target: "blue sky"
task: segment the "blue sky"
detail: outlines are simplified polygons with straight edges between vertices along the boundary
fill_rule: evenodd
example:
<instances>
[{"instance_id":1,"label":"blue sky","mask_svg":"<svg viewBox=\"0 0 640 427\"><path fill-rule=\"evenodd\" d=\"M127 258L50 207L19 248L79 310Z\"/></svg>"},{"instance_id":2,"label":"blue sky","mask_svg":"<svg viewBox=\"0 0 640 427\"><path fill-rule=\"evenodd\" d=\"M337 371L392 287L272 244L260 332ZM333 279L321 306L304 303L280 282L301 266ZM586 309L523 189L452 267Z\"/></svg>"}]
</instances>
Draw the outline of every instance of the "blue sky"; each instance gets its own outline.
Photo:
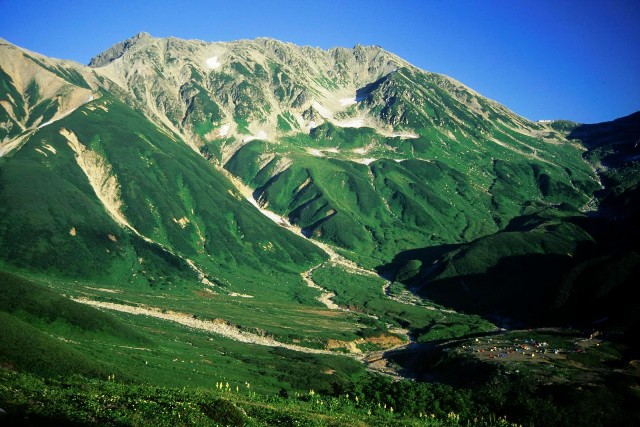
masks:
<instances>
[{"instance_id":1,"label":"blue sky","mask_svg":"<svg viewBox=\"0 0 640 427\"><path fill-rule=\"evenodd\" d=\"M640 0L503 0L425 0L365 1L361 0L183 1L150 1L58 0L54 1L0 0L0 37L20 46L46 55L87 63L92 56L141 31L146 31L157 37L171 36L210 41L224 41L265 36L295 43L326 48L359 44L379 45L425 70L446 74L531 120L563 118L588 123L610 120L640 110Z\"/></svg>"}]
</instances>

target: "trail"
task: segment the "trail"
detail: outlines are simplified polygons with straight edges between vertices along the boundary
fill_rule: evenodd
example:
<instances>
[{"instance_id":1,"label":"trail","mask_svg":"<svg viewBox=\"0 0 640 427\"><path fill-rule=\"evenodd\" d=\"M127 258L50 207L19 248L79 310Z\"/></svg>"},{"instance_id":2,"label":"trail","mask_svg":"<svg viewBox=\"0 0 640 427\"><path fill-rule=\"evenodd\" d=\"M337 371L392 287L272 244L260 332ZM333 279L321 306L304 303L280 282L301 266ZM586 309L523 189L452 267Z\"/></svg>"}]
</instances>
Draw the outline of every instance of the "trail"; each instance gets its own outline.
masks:
<instances>
[{"instance_id":1,"label":"trail","mask_svg":"<svg viewBox=\"0 0 640 427\"><path fill-rule=\"evenodd\" d=\"M308 287L321 291L321 295L316 299L331 310L336 310L349 311L349 310L334 303L332 300L335 294L323 288L313 281L312 277L313 271L328 262L334 265L338 265L352 273L373 277L380 277L376 272L362 268L352 261L337 253L330 245L305 236L302 232L302 229L290 223L287 218L264 208L254 199L252 189L244 184L236 177L219 165L215 168L225 175L242 196L250 203L261 213L275 223L283 228L296 235L303 238L314 245L319 248L329 256L329 260L321 263L300 274Z\"/></svg>"},{"instance_id":2,"label":"trail","mask_svg":"<svg viewBox=\"0 0 640 427\"><path fill-rule=\"evenodd\" d=\"M302 273L301 274L303 280L309 288L315 289L320 291L321 295L316 298L319 302L325 305L328 309L332 310L336 310L349 311L349 310L338 305L332 301L332 298L335 297L335 293L329 291L323 288L313 281L312 277L313 271L323 265L325 263L321 263Z\"/></svg>"},{"instance_id":3,"label":"trail","mask_svg":"<svg viewBox=\"0 0 640 427\"><path fill-rule=\"evenodd\" d=\"M455 310L442 308L431 305L420 297L405 289L400 292L398 296L391 294L391 282L387 281L382 287L382 291L385 296L391 300L403 304L407 305L418 306L428 310L437 311L454 314L457 313Z\"/></svg>"},{"instance_id":4,"label":"trail","mask_svg":"<svg viewBox=\"0 0 640 427\"><path fill-rule=\"evenodd\" d=\"M273 338L244 331L238 327L221 319L214 319L207 321L198 319L189 314L147 306L137 306L92 300L84 297L70 298L76 302L98 308L136 315L151 317L179 324L186 327L215 334L238 342L255 345L270 347L278 347L301 353L339 356L352 358L366 365L368 370L398 379L404 378L400 373L388 364L385 358L386 353L403 349L412 344L412 342L405 343L393 346L384 350L361 353L356 352L346 353L338 353L333 351L317 349L291 344L283 343ZM347 342L352 345L355 349L355 342ZM403 331L390 331L399 334Z\"/></svg>"},{"instance_id":5,"label":"trail","mask_svg":"<svg viewBox=\"0 0 640 427\"><path fill-rule=\"evenodd\" d=\"M290 223L287 218L260 206L253 196L253 190L221 166L217 166L216 169L225 175L244 198L256 208L261 213L275 223L296 235L303 238L325 252L330 257L329 262L339 265L351 272L358 274L374 277L379 277L376 272L362 268L352 261L337 253L330 245L305 236L302 232L301 228Z\"/></svg>"},{"instance_id":6,"label":"trail","mask_svg":"<svg viewBox=\"0 0 640 427\"><path fill-rule=\"evenodd\" d=\"M244 331L237 327L221 319L214 319L210 321L206 321L195 318L189 314L145 306L135 306L91 300L86 298L72 298L73 301L99 308L137 315L141 315L160 319L180 324L191 328L205 331L231 339L238 342L263 346L285 348L293 351L313 354L336 355L337 353L328 350L324 350L309 348L292 344L282 343L270 337L258 335Z\"/></svg>"},{"instance_id":7,"label":"trail","mask_svg":"<svg viewBox=\"0 0 640 427\"><path fill-rule=\"evenodd\" d=\"M322 293L315 299L331 310L351 311L335 303L332 299L336 294L317 284L313 279L313 272L318 268L326 264L337 265L354 274L372 277L381 277L377 272L363 268L352 261L339 254L334 248L327 244L308 237L303 234L301 228L290 223L287 218L262 207L253 197L253 190L221 166L215 167L226 176L243 197L264 215L278 225L296 235L304 238L324 252L329 256L329 260L320 263L301 273L301 277L307 286ZM351 354L347 355L365 364L368 370L374 372L397 379L403 379L408 378L399 372L397 368L389 364L388 354L406 349L416 344L407 329L390 329L389 332L403 338L406 342L382 350ZM393 295L390 290L391 282L386 280L380 292L388 298L401 304L419 306L429 310L435 310L447 313L455 313L455 311L441 308L428 304L421 298L412 294L408 291L404 291L400 296ZM375 315L364 314L373 318L378 319Z\"/></svg>"}]
</instances>

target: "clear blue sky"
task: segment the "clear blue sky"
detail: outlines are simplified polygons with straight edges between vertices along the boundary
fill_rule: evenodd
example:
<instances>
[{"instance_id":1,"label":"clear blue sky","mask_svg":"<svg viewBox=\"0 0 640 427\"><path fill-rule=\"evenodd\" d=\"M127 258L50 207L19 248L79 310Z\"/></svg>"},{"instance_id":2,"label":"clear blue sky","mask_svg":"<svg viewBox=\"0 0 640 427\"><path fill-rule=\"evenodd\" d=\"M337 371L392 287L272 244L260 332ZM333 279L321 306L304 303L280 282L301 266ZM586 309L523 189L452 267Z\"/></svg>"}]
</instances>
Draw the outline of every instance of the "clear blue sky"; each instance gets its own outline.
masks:
<instances>
[{"instance_id":1,"label":"clear blue sky","mask_svg":"<svg viewBox=\"0 0 640 427\"><path fill-rule=\"evenodd\" d=\"M210 41L224 41L265 36L299 44L329 48L335 46L351 47L357 43L379 45L423 69L446 74L531 120L563 118L588 123L610 120L640 110L640 0L468 0L397 0L393 1L337 0L208 1L0 0L0 37L20 46L46 55L87 63L92 56L143 30L159 38L169 36Z\"/></svg>"}]
</instances>

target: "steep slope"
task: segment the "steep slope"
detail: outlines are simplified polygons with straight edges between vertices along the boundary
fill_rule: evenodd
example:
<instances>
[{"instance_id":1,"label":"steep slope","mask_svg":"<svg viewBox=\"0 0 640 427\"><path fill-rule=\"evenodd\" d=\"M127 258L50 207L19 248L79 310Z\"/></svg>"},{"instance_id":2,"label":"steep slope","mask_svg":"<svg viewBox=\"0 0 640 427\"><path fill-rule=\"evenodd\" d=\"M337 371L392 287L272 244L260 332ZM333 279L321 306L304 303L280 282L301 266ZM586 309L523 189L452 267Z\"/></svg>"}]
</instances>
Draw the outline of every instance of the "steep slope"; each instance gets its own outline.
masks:
<instances>
[{"instance_id":1,"label":"steep slope","mask_svg":"<svg viewBox=\"0 0 640 427\"><path fill-rule=\"evenodd\" d=\"M227 43L211 43L173 39L157 39L143 33L115 46L93 59L90 64L100 74L108 77L133 94L150 116L179 132L183 132L194 147L200 147L207 142L218 140L216 154L222 156L224 146L231 145L228 138L232 136L245 141L255 138L276 140L279 135L301 130L315 122L332 118L334 111L343 110L347 104L355 103L356 90L396 69L404 61L378 48L358 47L352 50L338 49L327 51L307 47L303 48L269 39L245 40Z\"/></svg>"},{"instance_id":2,"label":"steep slope","mask_svg":"<svg viewBox=\"0 0 640 427\"><path fill-rule=\"evenodd\" d=\"M5 155L20 144L28 134L38 127L42 127L65 116L93 98L96 85L96 78L92 72L79 64L70 61L56 60L20 49L1 39L0 41L0 156Z\"/></svg>"},{"instance_id":3,"label":"steep slope","mask_svg":"<svg viewBox=\"0 0 640 427\"><path fill-rule=\"evenodd\" d=\"M255 399L254 391L288 394L318 407L326 403L313 393L360 396L353 407L382 411L375 395L393 396L396 409L416 393L433 394L420 384L401 382L356 391L348 383L371 379L369 370L401 378L428 371L427 378L476 375L478 365L496 374L478 402L503 413L505 402L522 401L533 418L554 405L544 393L530 406L537 387L522 389L518 372L494 369L495 354L469 365L472 340L496 332L497 326L579 325L637 337L639 312L634 279L639 275L637 167L638 114L599 126L566 122L532 123L448 77L424 71L374 45L325 50L262 39L222 43L154 38L143 32L95 57L89 67L43 57L0 41L0 324L0 364L45 375L69 374L76 367L87 375L170 386L211 388L229 382ZM614 373L609 364L622 362L626 349L609 343L597 352L577 355L594 372L629 378L615 384L625 392L576 397L585 406L603 396L636 396L637 381L630 369ZM540 384L540 378L526 373L532 359L519 358L523 383ZM468 403L468 390L443 399ZM458 345L466 352L460 359L444 354ZM43 355L50 350L61 363L53 367ZM447 340L441 366L437 343ZM499 387L519 389L513 400ZM546 373L560 365L542 363Z\"/></svg>"},{"instance_id":4,"label":"steep slope","mask_svg":"<svg viewBox=\"0 0 640 427\"><path fill-rule=\"evenodd\" d=\"M598 193L594 204L598 209L587 214L553 209L515 218L502 232L453 248L443 248L441 252L427 251L401 254L397 259L396 266L407 264L410 259L419 260L423 266L405 281L425 296L446 305L470 312L502 317L502 321L530 325L567 323L590 325L626 333L631 343L635 340L638 322L637 285L635 280L640 272L640 255L638 222L637 144L640 133L640 115L636 113L612 122L584 125L557 122L553 125L565 131L570 139L578 139L589 149L583 155L597 167L604 186Z\"/></svg>"},{"instance_id":5,"label":"steep slope","mask_svg":"<svg viewBox=\"0 0 640 427\"><path fill-rule=\"evenodd\" d=\"M532 123L448 77L420 70L378 47L333 48L327 51L264 39L222 43L154 38L144 33L115 46L92 60L95 72L108 77L133 96L151 120L181 135L191 146L250 185L258 202L300 227L308 235L342 248L346 255L372 267L391 260L399 251L452 242L465 242L498 231L523 212L562 203L574 209L587 209L593 192L601 187L593 168L582 159L583 147L570 141L548 124Z\"/></svg>"},{"instance_id":6,"label":"steep slope","mask_svg":"<svg viewBox=\"0 0 640 427\"><path fill-rule=\"evenodd\" d=\"M12 46L2 46L3 87L12 89L2 98L14 101L13 107L7 107L15 121L8 127L8 144L19 138L23 148L6 154L0 161L0 194L2 258L13 265L83 277L97 276L108 277L117 272L131 278L130 270L146 271L139 280L158 280L164 270L190 271L197 275L216 276L221 269L228 273L244 266L259 271L265 267L296 270L321 258L321 251L289 233L282 233L239 195L229 181L175 135L157 127L105 89L112 85L79 65L40 59ZM64 110L56 107L50 115L37 116L41 100L57 99L55 106L67 106ZM143 267L138 259L158 258L158 272L150 262ZM101 86L91 90L87 82L93 76L92 84Z\"/></svg>"}]
</instances>

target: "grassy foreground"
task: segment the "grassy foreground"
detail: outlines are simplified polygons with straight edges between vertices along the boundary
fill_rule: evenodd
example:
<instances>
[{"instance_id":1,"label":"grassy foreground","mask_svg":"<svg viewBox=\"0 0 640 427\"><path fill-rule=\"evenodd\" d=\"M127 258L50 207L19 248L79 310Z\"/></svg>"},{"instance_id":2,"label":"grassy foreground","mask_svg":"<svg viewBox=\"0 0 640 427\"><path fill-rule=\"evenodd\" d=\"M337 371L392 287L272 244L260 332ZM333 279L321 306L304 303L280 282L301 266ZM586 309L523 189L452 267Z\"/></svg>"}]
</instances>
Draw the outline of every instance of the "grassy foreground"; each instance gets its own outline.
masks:
<instances>
[{"instance_id":1,"label":"grassy foreground","mask_svg":"<svg viewBox=\"0 0 640 427\"><path fill-rule=\"evenodd\" d=\"M29 374L19 374L2 368L0 372L0 405L5 412L0 415L0 422L4 425L65 425L80 426L91 425L114 426L178 426L187 425L210 426L224 425L233 426L260 426L269 425L292 426L339 426L343 425L410 426L416 425L439 426L471 425L480 426L501 426L514 425L501 418L491 416L464 421L459 414L452 411L445 413L441 408L435 407L435 412L403 413L384 403L369 401L348 393L338 396L323 396L311 390L307 393L290 396L283 391L277 395L260 395L252 391L250 383L241 384L217 383L210 389L198 389L129 385L112 380L106 381L75 376L64 380L43 379Z\"/></svg>"}]
</instances>

